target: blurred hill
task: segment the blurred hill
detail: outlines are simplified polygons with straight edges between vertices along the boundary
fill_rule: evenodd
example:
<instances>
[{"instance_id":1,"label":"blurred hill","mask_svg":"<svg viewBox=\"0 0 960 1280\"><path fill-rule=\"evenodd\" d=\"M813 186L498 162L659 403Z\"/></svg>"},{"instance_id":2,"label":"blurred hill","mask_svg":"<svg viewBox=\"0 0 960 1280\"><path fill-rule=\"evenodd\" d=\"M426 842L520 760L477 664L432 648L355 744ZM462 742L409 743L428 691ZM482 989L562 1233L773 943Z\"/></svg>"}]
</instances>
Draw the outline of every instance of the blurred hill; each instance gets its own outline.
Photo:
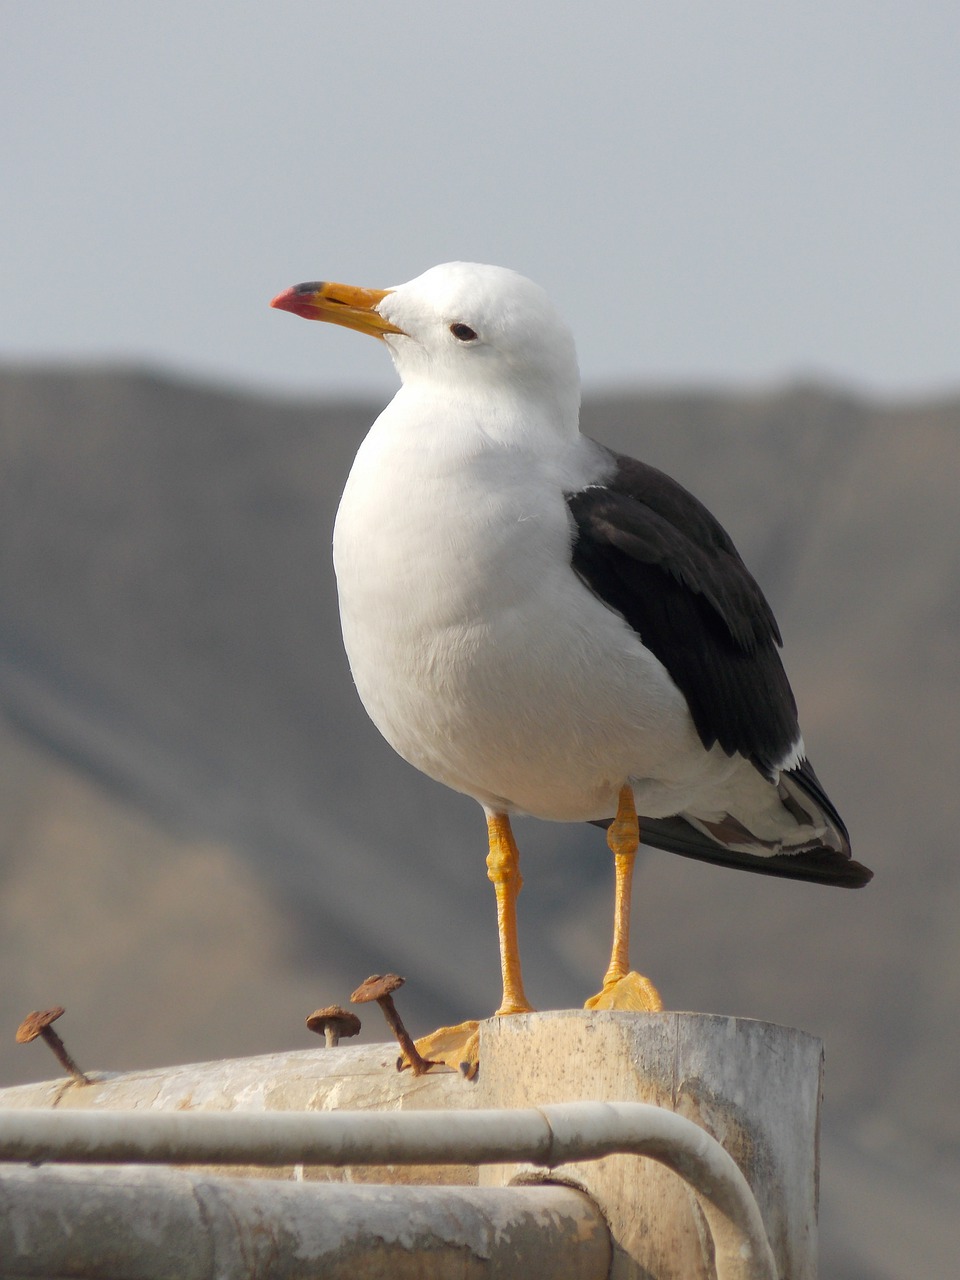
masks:
<instances>
[{"instance_id":1,"label":"blurred hill","mask_svg":"<svg viewBox=\"0 0 960 1280\"><path fill-rule=\"evenodd\" d=\"M383 744L356 699L341 648L329 548L334 512L352 456L377 406L266 400L126 370L6 369L0 379L0 1085L57 1074L36 1046L16 1048L12 1032L28 1009L65 1004L64 1037L83 1066L119 1069L308 1045L302 1018L316 1005L343 999L368 973L389 968L407 975L401 1007L414 1031L493 1010L500 994L494 915L480 810L418 775ZM960 859L956 856L960 605L960 401L884 407L813 386L766 394L652 393L588 399L585 431L669 471L707 502L729 530L778 612L809 753L876 881L856 894L733 873L648 850L637 875L634 962L657 980L670 1006L757 1017L800 1026L823 1037L828 1055L823 1196L824 1275L846 1280L949 1273L959 1251L955 1207L960 1201ZM612 875L601 832L525 821L517 825L527 885L519 903L527 989L540 1007L576 1006L597 987L609 945ZM385 1038L369 1015L364 1037Z\"/></svg>"}]
</instances>

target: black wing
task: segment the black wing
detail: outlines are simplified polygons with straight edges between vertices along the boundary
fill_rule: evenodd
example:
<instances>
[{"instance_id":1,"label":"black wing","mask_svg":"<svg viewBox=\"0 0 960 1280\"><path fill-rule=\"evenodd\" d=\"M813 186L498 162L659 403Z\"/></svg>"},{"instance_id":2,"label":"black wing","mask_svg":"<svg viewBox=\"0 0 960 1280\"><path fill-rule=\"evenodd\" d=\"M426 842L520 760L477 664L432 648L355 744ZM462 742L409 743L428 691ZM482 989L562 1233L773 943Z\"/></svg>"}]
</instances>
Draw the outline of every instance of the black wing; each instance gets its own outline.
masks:
<instances>
[{"instance_id":1,"label":"black wing","mask_svg":"<svg viewBox=\"0 0 960 1280\"><path fill-rule=\"evenodd\" d=\"M609 480L566 497L576 528L571 564L583 582L608 606L621 614L663 665L685 697L704 748L718 744L728 754L740 753L773 781L781 763L789 756L800 738L795 701L779 656L780 634L771 609L723 528L700 502L664 473L633 459L610 453L613 470Z\"/></svg>"},{"instance_id":2,"label":"black wing","mask_svg":"<svg viewBox=\"0 0 960 1280\"><path fill-rule=\"evenodd\" d=\"M743 755L778 788L783 803L805 827L828 832L788 852L766 847L731 815L719 824L704 824L681 815L657 819L640 817L643 842L695 859L771 875L851 887L866 885L873 872L851 858L848 832L807 760L781 773L780 765L794 750L800 737L795 702L778 653L781 637L772 611L723 528L700 502L662 471L607 450L612 468L609 480L566 497L576 528L571 564L590 591L624 618L664 666L685 697L703 746Z\"/></svg>"}]
</instances>

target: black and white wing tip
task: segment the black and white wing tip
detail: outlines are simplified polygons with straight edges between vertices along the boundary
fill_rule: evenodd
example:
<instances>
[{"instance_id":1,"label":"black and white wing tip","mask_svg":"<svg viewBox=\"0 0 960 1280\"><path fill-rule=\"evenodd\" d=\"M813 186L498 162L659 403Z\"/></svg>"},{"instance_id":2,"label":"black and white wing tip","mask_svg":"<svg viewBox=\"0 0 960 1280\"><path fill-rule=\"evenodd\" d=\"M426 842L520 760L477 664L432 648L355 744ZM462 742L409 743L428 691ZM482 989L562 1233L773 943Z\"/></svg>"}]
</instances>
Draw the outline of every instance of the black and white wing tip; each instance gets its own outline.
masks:
<instances>
[{"instance_id":1,"label":"black and white wing tip","mask_svg":"<svg viewBox=\"0 0 960 1280\"><path fill-rule=\"evenodd\" d=\"M741 823L729 815L722 823L706 825L682 815L656 819L640 816L641 839L644 843L693 859L767 875L847 888L861 888L873 878L872 870L852 858L848 833L839 815L827 797L809 761L804 760L796 768L782 772L778 785L784 806L810 829L818 828L823 834L795 847L777 849L759 840Z\"/></svg>"}]
</instances>

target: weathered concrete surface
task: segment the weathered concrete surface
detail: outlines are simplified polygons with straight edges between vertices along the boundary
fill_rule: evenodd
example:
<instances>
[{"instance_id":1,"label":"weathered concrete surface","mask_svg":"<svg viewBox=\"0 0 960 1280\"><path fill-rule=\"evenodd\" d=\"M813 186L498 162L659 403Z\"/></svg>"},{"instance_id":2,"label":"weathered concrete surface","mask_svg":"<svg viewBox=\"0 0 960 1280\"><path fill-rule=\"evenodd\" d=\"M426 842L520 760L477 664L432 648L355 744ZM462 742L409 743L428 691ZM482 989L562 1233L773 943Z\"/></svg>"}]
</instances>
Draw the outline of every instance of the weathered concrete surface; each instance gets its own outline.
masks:
<instances>
[{"instance_id":1,"label":"weathered concrete surface","mask_svg":"<svg viewBox=\"0 0 960 1280\"><path fill-rule=\"evenodd\" d=\"M82 1087L67 1079L0 1089L0 1106L147 1110L284 1111L341 1110L352 1111L466 1109L481 1105L477 1088L454 1072L439 1069L417 1079L408 1071L396 1072L397 1048L395 1043L288 1052L251 1058L182 1065L120 1074L88 1072L94 1083ZM477 1168L464 1166L358 1167L347 1169L303 1167L272 1170L270 1176L365 1183L400 1183L434 1185L476 1185ZM232 1175L263 1176L261 1168L229 1168Z\"/></svg>"},{"instance_id":2,"label":"weathered concrete surface","mask_svg":"<svg viewBox=\"0 0 960 1280\"><path fill-rule=\"evenodd\" d=\"M75 1280L304 1280L421 1280L425 1276L455 1276L460 1280L512 1280L525 1274L548 1275L554 1280L605 1280L611 1256L609 1233L598 1210L584 1194L567 1188L544 1187L521 1189L321 1186L253 1179L231 1179L159 1168L6 1167L0 1173L0 1257L3 1273L29 1280L70 1275Z\"/></svg>"},{"instance_id":3,"label":"weathered concrete surface","mask_svg":"<svg viewBox=\"0 0 960 1280\"><path fill-rule=\"evenodd\" d=\"M119 1074L89 1071L93 1084L83 1087L65 1079L0 1089L0 1106L110 1107L115 1109L212 1110L294 1110L431 1109L444 1106L469 1107L477 1089L452 1071L433 1071L419 1078L394 1069L399 1051L395 1044L349 1046L342 1044L333 1049L300 1050L246 1058L172 1066Z\"/></svg>"},{"instance_id":4,"label":"weathered concrete surface","mask_svg":"<svg viewBox=\"0 0 960 1280\"><path fill-rule=\"evenodd\" d=\"M797 1030L749 1020L700 1014L666 1013L634 1015L606 1012L558 1012L497 1019L483 1024L481 1050L486 1107L523 1107L579 1100L648 1102L686 1116L716 1138L738 1164L757 1199L782 1280L815 1280L817 1270L818 1142L822 1071L821 1041ZM613 1277L675 1277L679 1280L713 1280L710 1238L692 1193L676 1176L651 1162L614 1156L557 1169L554 1175L589 1192L605 1210L617 1241ZM532 1168L498 1166L481 1169L481 1186L544 1177Z\"/></svg>"}]
</instances>

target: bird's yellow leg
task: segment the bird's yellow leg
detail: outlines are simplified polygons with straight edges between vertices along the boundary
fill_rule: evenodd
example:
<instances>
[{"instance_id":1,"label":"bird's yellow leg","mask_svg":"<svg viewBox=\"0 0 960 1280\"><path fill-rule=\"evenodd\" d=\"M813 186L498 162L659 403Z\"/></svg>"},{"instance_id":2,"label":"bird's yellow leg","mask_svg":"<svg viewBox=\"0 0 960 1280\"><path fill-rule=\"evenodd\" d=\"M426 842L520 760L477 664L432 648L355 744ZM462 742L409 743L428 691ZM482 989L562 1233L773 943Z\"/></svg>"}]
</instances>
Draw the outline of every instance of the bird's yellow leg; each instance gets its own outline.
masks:
<instances>
[{"instance_id":1,"label":"bird's yellow leg","mask_svg":"<svg viewBox=\"0 0 960 1280\"><path fill-rule=\"evenodd\" d=\"M516 901L523 884L519 869L519 854L508 817L505 813L492 813L487 817L489 848L487 860L488 878L493 882L496 895L503 993L501 1004L495 1015L500 1016L532 1011L523 988L516 919Z\"/></svg>"},{"instance_id":2,"label":"bird's yellow leg","mask_svg":"<svg viewBox=\"0 0 960 1280\"><path fill-rule=\"evenodd\" d=\"M519 868L519 854L508 817L505 813L489 813L487 819L489 850L487 858L488 877L493 883L496 896L503 991L501 1003L494 1016L503 1016L532 1011L523 988L517 933L516 900L523 883ZM417 1048L424 1058L453 1067L470 1079L476 1074L479 1061L479 1034L477 1021L468 1021L452 1027L445 1027L416 1041Z\"/></svg>"},{"instance_id":3,"label":"bird's yellow leg","mask_svg":"<svg viewBox=\"0 0 960 1280\"><path fill-rule=\"evenodd\" d=\"M601 991L586 1001L585 1008L645 1011L663 1010L663 1003L659 993L651 981L638 973L629 970L629 943L633 868L639 844L639 824L631 786L624 786L620 790L617 815L607 830L607 841L615 860L615 898L614 933L610 963L604 977Z\"/></svg>"}]
</instances>

